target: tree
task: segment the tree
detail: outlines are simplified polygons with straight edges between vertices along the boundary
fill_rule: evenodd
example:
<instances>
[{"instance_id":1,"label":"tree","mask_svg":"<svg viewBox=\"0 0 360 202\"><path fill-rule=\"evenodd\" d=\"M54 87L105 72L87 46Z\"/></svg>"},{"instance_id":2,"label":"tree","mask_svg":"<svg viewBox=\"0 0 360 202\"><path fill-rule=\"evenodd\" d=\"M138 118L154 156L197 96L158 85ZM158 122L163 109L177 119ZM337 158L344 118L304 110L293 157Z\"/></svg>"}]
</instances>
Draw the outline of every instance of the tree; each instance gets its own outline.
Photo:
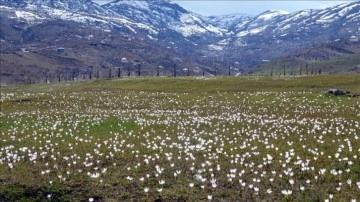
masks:
<instances>
[{"instance_id":1,"label":"tree","mask_svg":"<svg viewBox=\"0 0 360 202\"><path fill-rule=\"evenodd\" d=\"M118 71L118 78L122 77L121 76L121 68L119 66Z\"/></svg>"},{"instance_id":2,"label":"tree","mask_svg":"<svg viewBox=\"0 0 360 202\"><path fill-rule=\"evenodd\" d=\"M173 59L173 63L174 67L173 65L174 69L174 73L173 74L175 78L177 75L177 64L182 62L183 61L179 58L177 57Z\"/></svg>"}]
</instances>

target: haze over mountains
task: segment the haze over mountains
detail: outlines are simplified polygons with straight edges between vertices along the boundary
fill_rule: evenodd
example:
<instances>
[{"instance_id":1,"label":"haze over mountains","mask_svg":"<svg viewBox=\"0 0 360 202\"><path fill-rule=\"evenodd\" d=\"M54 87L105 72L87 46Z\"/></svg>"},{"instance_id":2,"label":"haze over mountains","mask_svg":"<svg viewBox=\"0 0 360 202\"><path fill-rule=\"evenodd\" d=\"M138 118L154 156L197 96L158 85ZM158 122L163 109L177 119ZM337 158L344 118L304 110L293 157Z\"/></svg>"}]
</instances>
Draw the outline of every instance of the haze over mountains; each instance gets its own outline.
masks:
<instances>
[{"instance_id":1,"label":"haze over mountains","mask_svg":"<svg viewBox=\"0 0 360 202\"><path fill-rule=\"evenodd\" d=\"M118 0L102 5L86 0L22 0L18 1L0 0L1 31L0 29L1 49L2 83L11 83L22 82L30 77L47 74L64 77L71 73L74 78L97 71L103 72L120 67L130 70L130 75L135 75L137 69L120 59L126 58L130 62L141 63L141 75L154 75L159 66L163 66L162 73L168 75L173 73L174 58L178 58L178 75L186 74L181 70L191 67L191 75L207 74L212 75L226 71L228 65L234 66L233 73L247 73L255 70L265 62L278 60L281 64L281 58L292 56L298 60L297 64L328 60L332 58L360 54L359 43L356 38L360 37L360 2L352 2L321 10L305 10L293 13L281 11L267 11L256 16L237 14L233 15L205 17L188 11L178 5L167 0L145 1ZM325 50L327 57L320 57L310 51L311 47L318 48L327 44L332 44ZM352 69L358 65L356 61L347 68ZM63 48L64 52L59 53L58 48ZM306 60L302 55L308 55Z\"/></svg>"}]
</instances>

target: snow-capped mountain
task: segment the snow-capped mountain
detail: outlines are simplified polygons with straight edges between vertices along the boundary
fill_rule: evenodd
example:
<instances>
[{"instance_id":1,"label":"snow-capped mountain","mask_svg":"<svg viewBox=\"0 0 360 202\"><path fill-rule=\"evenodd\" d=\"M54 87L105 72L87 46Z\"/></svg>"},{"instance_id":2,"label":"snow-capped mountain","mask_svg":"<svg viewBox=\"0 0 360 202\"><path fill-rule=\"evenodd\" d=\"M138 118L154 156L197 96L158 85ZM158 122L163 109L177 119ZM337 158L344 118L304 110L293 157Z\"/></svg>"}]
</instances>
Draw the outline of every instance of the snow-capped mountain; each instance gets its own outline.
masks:
<instances>
[{"instance_id":1,"label":"snow-capped mountain","mask_svg":"<svg viewBox=\"0 0 360 202\"><path fill-rule=\"evenodd\" d=\"M111 10L104 8L90 0L21 0L17 1L7 0L0 0L0 9L4 10L9 18L16 18L23 22L27 23L22 25L26 27L28 26L35 25L54 20L62 20L79 23L92 27L96 27L105 31L114 30L120 31L122 32L136 34L137 32L156 33L156 31L150 26L133 21L117 14Z\"/></svg>"},{"instance_id":2,"label":"snow-capped mountain","mask_svg":"<svg viewBox=\"0 0 360 202\"><path fill-rule=\"evenodd\" d=\"M325 9L321 9L305 10L292 13L281 11L269 11L262 13L257 16L248 18L244 23L240 23L235 26L231 26L231 20L227 29L233 34L231 38L221 39L216 43L208 45L208 49L214 52L220 51L225 53L231 58L239 58L239 56L232 53L234 49L242 53L241 56L246 63L256 65L262 60L272 59L284 54L292 52L298 49L319 44L329 43L339 39L344 39L348 40L352 35L360 37L360 2L352 2ZM256 59L254 59L253 55L256 55Z\"/></svg>"},{"instance_id":3,"label":"snow-capped mountain","mask_svg":"<svg viewBox=\"0 0 360 202\"><path fill-rule=\"evenodd\" d=\"M225 31L225 30L214 26L198 17L194 14L186 10L178 5L167 0L156 0L158 1L150 0L143 1L125 0L116 0L116 1L103 5L102 7L113 11L121 15L140 23L146 24L155 27L159 30L168 29L175 31L181 34L185 37L197 36L204 35L208 35L223 36Z\"/></svg>"},{"instance_id":4,"label":"snow-capped mountain","mask_svg":"<svg viewBox=\"0 0 360 202\"><path fill-rule=\"evenodd\" d=\"M119 48L133 55L140 55L144 53L143 45L147 49L155 48L159 55L166 55L170 53L201 63L204 58L208 58L203 67L210 71L213 68L204 66L211 64L223 65L237 61L241 66L250 68L258 65L264 60L271 60L294 52L299 49L340 40L347 41L351 36L360 37L360 2L351 2L324 9L305 10L292 13L270 10L255 16L239 14L206 17L191 12L168 0L117 0L101 5L89 0L0 0L0 13L1 21L0 38L3 44L1 48L5 51L7 47L24 46L28 43L48 41L49 45L61 40L58 35L64 29L68 39L90 40L95 38L88 30L103 34L108 38L101 39L101 43L111 44L111 41L120 41L124 39L133 42ZM151 60L152 66L158 66L157 61ZM98 47L95 42L90 42L92 47ZM49 29L53 24L56 29ZM136 44L136 48L132 48L132 44Z\"/></svg>"},{"instance_id":5,"label":"snow-capped mountain","mask_svg":"<svg viewBox=\"0 0 360 202\"><path fill-rule=\"evenodd\" d=\"M11 0L0 0L0 3L6 5L10 6L14 6L24 8L31 10L36 10L53 9L64 10L74 12L84 12L90 14L94 14L109 15L112 13L104 9L99 5L90 0L75 0L71 1L67 0L19 0L15 1Z\"/></svg>"},{"instance_id":6,"label":"snow-capped mountain","mask_svg":"<svg viewBox=\"0 0 360 202\"><path fill-rule=\"evenodd\" d=\"M236 27L241 27L245 24L247 24L250 20L254 19L252 18L254 17L246 14L230 14L228 15L212 16L206 17L202 17L205 19L209 22L216 26L224 29L231 30L235 28Z\"/></svg>"}]
</instances>

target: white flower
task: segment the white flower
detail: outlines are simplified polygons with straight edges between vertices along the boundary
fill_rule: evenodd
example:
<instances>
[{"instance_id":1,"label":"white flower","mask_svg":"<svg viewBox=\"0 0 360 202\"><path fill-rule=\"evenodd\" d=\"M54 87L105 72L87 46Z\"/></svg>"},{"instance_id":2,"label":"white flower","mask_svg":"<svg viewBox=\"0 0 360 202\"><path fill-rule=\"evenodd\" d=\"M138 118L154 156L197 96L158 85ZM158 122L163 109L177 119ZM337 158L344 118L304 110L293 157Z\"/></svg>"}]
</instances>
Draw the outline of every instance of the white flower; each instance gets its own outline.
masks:
<instances>
[{"instance_id":1,"label":"white flower","mask_svg":"<svg viewBox=\"0 0 360 202\"><path fill-rule=\"evenodd\" d=\"M194 183L189 183L189 185L191 188L194 187Z\"/></svg>"},{"instance_id":2,"label":"white flower","mask_svg":"<svg viewBox=\"0 0 360 202\"><path fill-rule=\"evenodd\" d=\"M94 198L89 198L89 202L93 202L94 200Z\"/></svg>"},{"instance_id":3,"label":"white flower","mask_svg":"<svg viewBox=\"0 0 360 202\"><path fill-rule=\"evenodd\" d=\"M101 175L98 173L93 173L95 174L91 174L90 177L93 178L97 178Z\"/></svg>"},{"instance_id":4,"label":"white flower","mask_svg":"<svg viewBox=\"0 0 360 202\"><path fill-rule=\"evenodd\" d=\"M158 188L157 190L158 192L162 192L163 189L162 188Z\"/></svg>"},{"instance_id":5,"label":"white flower","mask_svg":"<svg viewBox=\"0 0 360 202\"><path fill-rule=\"evenodd\" d=\"M282 190L281 193L285 195L291 195L292 194L292 190Z\"/></svg>"},{"instance_id":6,"label":"white flower","mask_svg":"<svg viewBox=\"0 0 360 202\"><path fill-rule=\"evenodd\" d=\"M271 189L267 189L267 193L270 194L272 193L272 190Z\"/></svg>"},{"instance_id":7,"label":"white flower","mask_svg":"<svg viewBox=\"0 0 360 202\"><path fill-rule=\"evenodd\" d=\"M160 180L159 183L161 185L165 184L165 180Z\"/></svg>"},{"instance_id":8,"label":"white flower","mask_svg":"<svg viewBox=\"0 0 360 202\"><path fill-rule=\"evenodd\" d=\"M207 196L208 200L212 200L212 195L209 195Z\"/></svg>"},{"instance_id":9,"label":"white flower","mask_svg":"<svg viewBox=\"0 0 360 202\"><path fill-rule=\"evenodd\" d=\"M147 187L146 188L145 186L144 191L146 194L149 190L149 188Z\"/></svg>"}]
</instances>

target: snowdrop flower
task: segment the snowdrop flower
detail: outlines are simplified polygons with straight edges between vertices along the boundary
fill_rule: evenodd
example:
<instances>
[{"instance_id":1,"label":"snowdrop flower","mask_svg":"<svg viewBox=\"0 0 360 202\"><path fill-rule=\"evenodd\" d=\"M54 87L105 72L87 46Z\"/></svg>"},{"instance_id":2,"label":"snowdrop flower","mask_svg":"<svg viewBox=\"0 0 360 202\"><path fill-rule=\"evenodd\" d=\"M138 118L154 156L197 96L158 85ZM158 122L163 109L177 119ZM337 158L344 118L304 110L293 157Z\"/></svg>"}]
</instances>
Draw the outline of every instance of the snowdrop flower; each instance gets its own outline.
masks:
<instances>
[{"instance_id":1,"label":"snowdrop flower","mask_svg":"<svg viewBox=\"0 0 360 202\"><path fill-rule=\"evenodd\" d=\"M162 192L163 189L162 188L158 188L157 190L159 193Z\"/></svg>"},{"instance_id":2,"label":"snowdrop flower","mask_svg":"<svg viewBox=\"0 0 360 202\"><path fill-rule=\"evenodd\" d=\"M165 184L165 180L160 180L159 183L161 185Z\"/></svg>"},{"instance_id":3,"label":"snowdrop flower","mask_svg":"<svg viewBox=\"0 0 360 202\"><path fill-rule=\"evenodd\" d=\"M146 188L145 186L144 191L146 194L149 190L149 188L147 187Z\"/></svg>"},{"instance_id":4,"label":"snowdrop flower","mask_svg":"<svg viewBox=\"0 0 360 202\"><path fill-rule=\"evenodd\" d=\"M93 202L94 200L94 198L89 198L89 202Z\"/></svg>"},{"instance_id":5,"label":"snowdrop flower","mask_svg":"<svg viewBox=\"0 0 360 202\"><path fill-rule=\"evenodd\" d=\"M209 195L207 196L208 200L212 200L213 196L212 198L212 195Z\"/></svg>"},{"instance_id":6,"label":"snowdrop flower","mask_svg":"<svg viewBox=\"0 0 360 202\"><path fill-rule=\"evenodd\" d=\"M194 187L194 183L189 183L189 185L191 188Z\"/></svg>"}]
</instances>

